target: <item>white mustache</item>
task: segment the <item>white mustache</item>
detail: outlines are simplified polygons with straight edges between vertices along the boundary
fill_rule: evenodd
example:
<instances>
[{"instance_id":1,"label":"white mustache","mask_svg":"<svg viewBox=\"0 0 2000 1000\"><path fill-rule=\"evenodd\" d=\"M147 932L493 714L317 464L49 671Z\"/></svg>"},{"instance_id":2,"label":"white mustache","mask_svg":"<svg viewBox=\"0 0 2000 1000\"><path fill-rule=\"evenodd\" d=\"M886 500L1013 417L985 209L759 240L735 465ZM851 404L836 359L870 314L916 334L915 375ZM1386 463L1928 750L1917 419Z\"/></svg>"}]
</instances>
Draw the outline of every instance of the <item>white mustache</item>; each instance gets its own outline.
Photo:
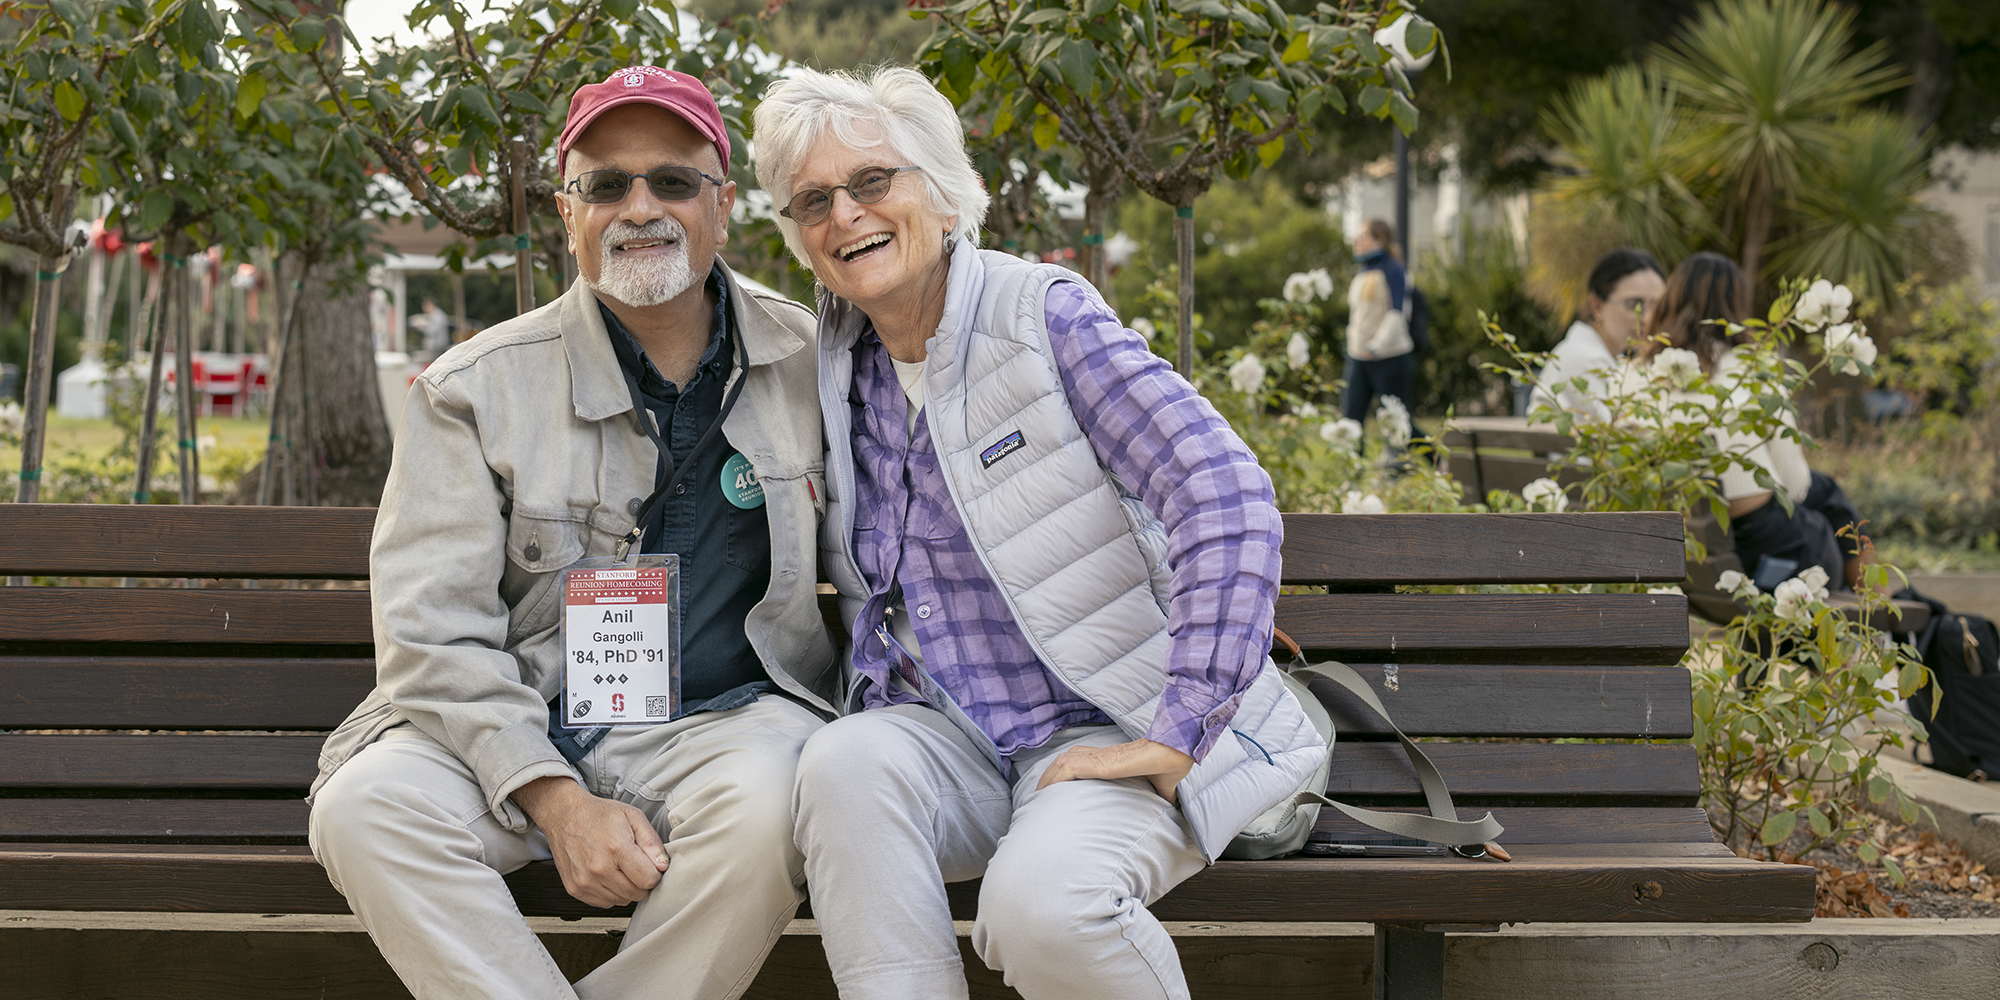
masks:
<instances>
[{"instance_id":1,"label":"white mustache","mask_svg":"<svg viewBox=\"0 0 2000 1000\"><path fill-rule=\"evenodd\" d=\"M663 217L641 226L622 221L616 221L609 224L601 235L602 247L607 254L616 251L619 244L639 240L655 240L672 241L685 246L685 228L674 219Z\"/></svg>"}]
</instances>

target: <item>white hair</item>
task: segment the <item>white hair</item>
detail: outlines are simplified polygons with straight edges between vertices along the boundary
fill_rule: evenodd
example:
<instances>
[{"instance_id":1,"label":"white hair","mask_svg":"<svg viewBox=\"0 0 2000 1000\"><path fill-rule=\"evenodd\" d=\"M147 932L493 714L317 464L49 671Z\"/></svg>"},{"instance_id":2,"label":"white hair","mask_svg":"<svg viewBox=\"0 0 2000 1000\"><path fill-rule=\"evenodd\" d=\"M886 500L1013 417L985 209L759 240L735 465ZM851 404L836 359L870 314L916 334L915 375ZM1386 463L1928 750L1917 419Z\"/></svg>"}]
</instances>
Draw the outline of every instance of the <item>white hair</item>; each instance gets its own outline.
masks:
<instances>
[{"instance_id":1,"label":"white hair","mask_svg":"<svg viewBox=\"0 0 2000 1000\"><path fill-rule=\"evenodd\" d=\"M905 67L882 67L866 77L850 72L826 73L805 68L770 86L754 113L753 158L758 182L779 208L789 203L793 182L809 153L828 136L852 148L886 147L906 161L908 165L921 168L916 177L924 186L931 210L957 219L950 235L977 243L990 198L964 147L964 128L951 102L920 73ZM800 243L800 225L784 216L775 219L794 257L810 270L811 264Z\"/></svg>"}]
</instances>

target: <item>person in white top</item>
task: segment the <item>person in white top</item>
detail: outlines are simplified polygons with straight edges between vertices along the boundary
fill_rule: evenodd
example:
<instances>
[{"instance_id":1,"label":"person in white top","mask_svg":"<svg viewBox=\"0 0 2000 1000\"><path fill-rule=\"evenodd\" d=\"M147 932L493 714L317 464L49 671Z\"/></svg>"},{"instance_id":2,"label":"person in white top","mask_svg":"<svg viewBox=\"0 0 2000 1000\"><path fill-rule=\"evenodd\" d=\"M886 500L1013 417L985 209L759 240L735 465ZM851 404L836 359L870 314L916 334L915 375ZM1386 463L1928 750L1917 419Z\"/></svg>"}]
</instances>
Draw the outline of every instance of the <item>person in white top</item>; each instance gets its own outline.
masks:
<instances>
[{"instance_id":1,"label":"person in white top","mask_svg":"<svg viewBox=\"0 0 2000 1000\"><path fill-rule=\"evenodd\" d=\"M1785 494L1788 504L1776 502L1776 492L1757 483L1756 470L1734 467L1720 475L1720 490L1728 504L1735 549L1744 567L1766 591L1810 566L1821 566L1830 578L1854 589L1870 548L1860 533L1862 516L1834 479L1809 467L1799 441L1785 436L1759 441L1725 435L1719 446L1745 452ZM1745 341L1714 320L1741 322L1749 313L1750 288L1737 264L1718 253L1702 252L1689 257L1672 272L1640 346L1640 360L1647 362L1668 346L1693 351L1705 374L1726 384L1741 363L1735 349Z\"/></svg>"},{"instance_id":2,"label":"person in white top","mask_svg":"<svg viewBox=\"0 0 2000 1000\"><path fill-rule=\"evenodd\" d=\"M1584 308L1555 348L1534 389L1528 412L1532 420L1552 418L1553 413L1536 413L1540 410L1566 411L1600 421L1609 420L1606 377L1639 334L1655 310L1666 288L1663 270L1650 252L1628 246L1608 252L1596 262L1587 280L1588 293Z\"/></svg>"}]
</instances>

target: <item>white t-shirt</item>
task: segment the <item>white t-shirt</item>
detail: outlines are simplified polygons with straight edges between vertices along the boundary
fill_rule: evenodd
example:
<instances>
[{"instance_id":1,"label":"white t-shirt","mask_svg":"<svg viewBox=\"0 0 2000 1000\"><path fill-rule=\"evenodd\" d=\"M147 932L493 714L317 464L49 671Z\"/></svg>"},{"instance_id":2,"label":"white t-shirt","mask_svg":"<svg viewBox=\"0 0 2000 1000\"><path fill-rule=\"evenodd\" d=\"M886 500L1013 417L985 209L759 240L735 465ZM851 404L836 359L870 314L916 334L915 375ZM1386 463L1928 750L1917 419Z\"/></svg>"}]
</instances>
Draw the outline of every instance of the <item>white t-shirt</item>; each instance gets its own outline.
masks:
<instances>
[{"instance_id":1,"label":"white t-shirt","mask_svg":"<svg viewBox=\"0 0 2000 1000\"><path fill-rule=\"evenodd\" d=\"M917 417L925 404L925 392L922 380L924 362L905 363L892 357L892 363L909 402L907 413L907 429L913 438Z\"/></svg>"},{"instance_id":2,"label":"white t-shirt","mask_svg":"<svg viewBox=\"0 0 2000 1000\"><path fill-rule=\"evenodd\" d=\"M1600 421L1608 420L1611 412L1603 400L1608 394L1607 374L1616 368L1619 362L1605 346L1598 332L1588 324L1578 320L1573 323L1540 374L1540 384L1535 387L1528 412L1533 419L1537 407L1550 407ZM1581 392L1569 382L1580 377L1586 381Z\"/></svg>"}]
</instances>

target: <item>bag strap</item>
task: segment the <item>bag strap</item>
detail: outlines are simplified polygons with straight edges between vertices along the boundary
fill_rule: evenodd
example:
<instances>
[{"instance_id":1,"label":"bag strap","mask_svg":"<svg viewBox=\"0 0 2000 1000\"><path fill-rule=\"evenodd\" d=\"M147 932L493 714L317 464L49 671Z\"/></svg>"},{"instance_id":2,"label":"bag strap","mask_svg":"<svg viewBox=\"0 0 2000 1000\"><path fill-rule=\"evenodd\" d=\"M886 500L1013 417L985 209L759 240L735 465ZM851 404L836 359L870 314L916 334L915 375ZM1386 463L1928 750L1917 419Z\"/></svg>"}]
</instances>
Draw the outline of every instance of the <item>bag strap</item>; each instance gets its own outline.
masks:
<instances>
[{"instance_id":1,"label":"bag strap","mask_svg":"<svg viewBox=\"0 0 2000 1000\"><path fill-rule=\"evenodd\" d=\"M1313 676L1325 677L1359 699L1387 723L1395 734L1419 779L1431 815L1379 811L1345 804L1316 792L1299 792L1293 799L1294 806L1315 803L1331 807L1370 827L1400 836L1445 844L1455 848L1488 845L1505 831L1489 811L1478 820L1460 821L1441 773L1419 746L1401 731L1364 678L1343 662L1331 661L1321 664L1307 664L1302 651L1291 638L1278 630L1275 637L1294 654L1294 663L1286 672L1302 682Z\"/></svg>"}]
</instances>

